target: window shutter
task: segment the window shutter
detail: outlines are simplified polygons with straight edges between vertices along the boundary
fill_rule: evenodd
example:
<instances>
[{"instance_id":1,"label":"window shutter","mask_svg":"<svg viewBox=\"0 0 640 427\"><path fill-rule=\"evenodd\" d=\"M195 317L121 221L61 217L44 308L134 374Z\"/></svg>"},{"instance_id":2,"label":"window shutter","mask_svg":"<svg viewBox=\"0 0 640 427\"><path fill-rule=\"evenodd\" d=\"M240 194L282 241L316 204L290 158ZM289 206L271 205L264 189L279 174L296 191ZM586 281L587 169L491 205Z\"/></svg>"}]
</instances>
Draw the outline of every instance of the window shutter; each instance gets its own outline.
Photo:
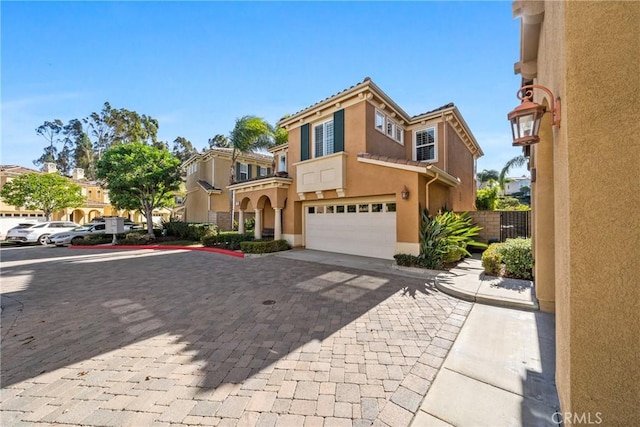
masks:
<instances>
[{"instance_id":1,"label":"window shutter","mask_svg":"<svg viewBox=\"0 0 640 427\"><path fill-rule=\"evenodd\" d=\"M252 177L252 173L253 165L249 164L248 163L247 170L247 179L251 179Z\"/></svg>"},{"instance_id":2,"label":"window shutter","mask_svg":"<svg viewBox=\"0 0 640 427\"><path fill-rule=\"evenodd\" d=\"M271 168L268 167L267 170L267 176L271 176Z\"/></svg>"},{"instance_id":3,"label":"window shutter","mask_svg":"<svg viewBox=\"0 0 640 427\"><path fill-rule=\"evenodd\" d=\"M339 152L344 151L344 109L335 112L334 115L333 125L334 137L334 152Z\"/></svg>"},{"instance_id":4,"label":"window shutter","mask_svg":"<svg viewBox=\"0 0 640 427\"><path fill-rule=\"evenodd\" d=\"M309 133L310 127L308 123L301 127L301 161L308 160L309 158Z\"/></svg>"},{"instance_id":5,"label":"window shutter","mask_svg":"<svg viewBox=\"0 0 640 427\"><path fill-rule=\"evenodd\" d=\"M239 182L241 179L241 163L237 162L236 163L236 182Z\"/></svg>"}]
</instances>

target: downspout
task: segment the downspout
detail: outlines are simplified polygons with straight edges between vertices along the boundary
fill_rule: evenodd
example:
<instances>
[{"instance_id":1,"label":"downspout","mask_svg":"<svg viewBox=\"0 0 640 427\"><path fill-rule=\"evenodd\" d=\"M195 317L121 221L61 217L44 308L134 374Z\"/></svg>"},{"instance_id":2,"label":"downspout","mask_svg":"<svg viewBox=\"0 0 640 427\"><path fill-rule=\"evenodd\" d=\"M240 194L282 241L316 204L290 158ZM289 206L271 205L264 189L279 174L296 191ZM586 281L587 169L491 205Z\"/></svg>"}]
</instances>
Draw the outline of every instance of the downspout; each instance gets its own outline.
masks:
<instances>
[{"instance_id":1,"label":"downspout","mask_svg":"<svg viewBox=\"0 0 640 427\"><path fill-rule=\"evenodd\" d=\"M448 166L447 145L447 136L448 130L446 124L446 117L444 111L441 113L442 115L443 128L444 132L443 141L444 171L448 173Z\"/></svg>"},{"instance_id":2,"label":"downspout","mask_svg":"<svg viewBox=\"0 0 640 427\"><path fill-rule=\"evenodd\" d=\"M427 182L425 187L426 197L425 206L428 211L429 209L429 188L430 184L437 180L439 178L439 174L440 173L436 172L434 178Z\"/></svg>"},{"instance_id":3,"label":"downspout","mask_svg":"<svg viewBox=\"0 0 640 427\"><path fill-rule=\"evenodd\" d=\"M236 189L232 190L232 200L231 219L231 231L233 231L233 225L235 218L235 201L236 197L235 190Z\"/></svg>"}]
</instances>

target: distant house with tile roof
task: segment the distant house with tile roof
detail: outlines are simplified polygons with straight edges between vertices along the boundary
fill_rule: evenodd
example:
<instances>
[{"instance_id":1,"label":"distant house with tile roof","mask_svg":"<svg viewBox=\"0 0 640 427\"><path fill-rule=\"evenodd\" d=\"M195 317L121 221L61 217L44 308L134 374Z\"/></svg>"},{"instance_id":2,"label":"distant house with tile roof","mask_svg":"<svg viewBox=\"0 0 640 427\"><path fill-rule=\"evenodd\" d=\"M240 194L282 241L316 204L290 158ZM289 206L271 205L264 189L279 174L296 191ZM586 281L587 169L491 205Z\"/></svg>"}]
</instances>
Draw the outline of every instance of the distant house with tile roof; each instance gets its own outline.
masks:
<instances>
[{"instance_id":1,"label":"distant house with tile roof","mask_svg":"<svg viewBox=\"0 0 640 427\"><path fill-rule=\"evenodd\" d=\"M264 177L236 183L225 188L234 192L234 208L242 224L247 214L255 215L257 239L266 234L285 239L292 245L321 250L391 259L395 253L419 253L420 208L429 208L433 213L444 207L457 211L474 210L476 192L475 169L476 161L483 152L457 107L451 103L411 117L367 77L361 82L293 114L282 118L278 124L288 131L289 141L270 150L274 157L275 172Z\"/></svg>"}]
</instances>

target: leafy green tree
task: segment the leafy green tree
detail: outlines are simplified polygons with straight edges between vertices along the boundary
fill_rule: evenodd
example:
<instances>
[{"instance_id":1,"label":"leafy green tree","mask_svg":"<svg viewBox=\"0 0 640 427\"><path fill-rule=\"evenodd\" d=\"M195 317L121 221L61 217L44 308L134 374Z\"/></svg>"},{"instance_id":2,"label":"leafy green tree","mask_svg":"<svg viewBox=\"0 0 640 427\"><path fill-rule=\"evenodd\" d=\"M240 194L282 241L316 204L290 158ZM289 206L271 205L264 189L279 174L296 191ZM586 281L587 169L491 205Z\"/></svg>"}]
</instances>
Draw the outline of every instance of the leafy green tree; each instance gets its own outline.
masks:
<instances>
[{"instance_id":1,"label":"leafy green tree","mask_svg":"<svg viewBox=\"0 0 640 427\"><path fill-rule=\"evenodd\" d=\"M209 149L214 148L227 148L230 146L228 138L225 136L220 134L216 134L214 137L209 139L208 141Z\"/></svg>"},{"instance_id":2,"label":"leafy green tree","mask_svg":"<svg viewBox=\"0 0 640 427\"><path fill-rule=\"evenodd\" d=\"M81 193L81 187L68 179L57 174L51 173L47 174L33 173L19 175L5 184L0 191L0 195L8 205L19 207L23 207L30 210L39 210L43 212L47 220L51 220L52 213L66 208L73 208L81 206L85 200Z\"/></svg>"},{"instance_id":3,"label":"leafy green tree","mask_svg":"<svg viewBox=\"0 0 640 427\"><path fill-rule=\"evenodd\" d=\"M172 206L173 201L172 193L180 188L181 179L180 166L181 162L167 150L158 148L139 142L116 145L107 150L97 164L97 178L106 180L106 187L109 191L109 196L113 205L120 209L138 210L145 215L147 222L147 230L149 235L153 235L152 213L153 209Z\"/></svg>"},{"instance_id":4,"label":"leafy green tree","mask_svg":"<svg viewBox=\"0 0 640 427\"><path fill-rule=\"evenodd\" d=\"M476 200L476 208L479 210L495 210L497 202L498 196L498 188L494 186L481 189L477 191Z\"/></svg>"},{"instance_id":5,"label":"leafy green tree","mask_svg":"<svg viewBox=\"0 0 640 427\"><path fill-rule=\"evenodd\" d=\"M178 158L183 163L195 154L199 152L194 148L192 142L181 136L178 136L173 142L173 148L172 152L174 156Z\"/></svg>"}]
</instances>

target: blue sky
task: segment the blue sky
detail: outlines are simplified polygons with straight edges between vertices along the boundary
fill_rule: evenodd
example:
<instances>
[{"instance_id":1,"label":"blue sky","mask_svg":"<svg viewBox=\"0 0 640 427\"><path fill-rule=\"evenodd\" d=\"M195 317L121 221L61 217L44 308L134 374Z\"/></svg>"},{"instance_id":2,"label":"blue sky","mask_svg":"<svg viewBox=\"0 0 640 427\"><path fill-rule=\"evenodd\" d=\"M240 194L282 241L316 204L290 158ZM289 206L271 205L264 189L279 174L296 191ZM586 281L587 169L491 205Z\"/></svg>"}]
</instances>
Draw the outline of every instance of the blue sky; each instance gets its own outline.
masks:
<instances>
[{"instance_id":1,"label":"blue sky","mask_svg":"<svg viewBox=\"0 0 640 427\"><path fill-rule=\"evenodd\" d=\"M1 55L2 147L0 163L33 167L32 161L41 155L46 142L33 131L46 120L81 118L101 109L104 102L159 119L159 139L171 142L178 136L186 137L200 150L214 134L228 134L237 118L251 113L274 123L285 114L295 112L369 77L411 116L454 101L485 152L477 169L500 169L507 160L521 153L512 147L507 113L517 105L515 94L521 79L512 72L519 55L519 23L511 17L511 2L188 2L1 2ZM511 175L521 175L527 171L518 169Z\"/></svg>"}]
</instances>

